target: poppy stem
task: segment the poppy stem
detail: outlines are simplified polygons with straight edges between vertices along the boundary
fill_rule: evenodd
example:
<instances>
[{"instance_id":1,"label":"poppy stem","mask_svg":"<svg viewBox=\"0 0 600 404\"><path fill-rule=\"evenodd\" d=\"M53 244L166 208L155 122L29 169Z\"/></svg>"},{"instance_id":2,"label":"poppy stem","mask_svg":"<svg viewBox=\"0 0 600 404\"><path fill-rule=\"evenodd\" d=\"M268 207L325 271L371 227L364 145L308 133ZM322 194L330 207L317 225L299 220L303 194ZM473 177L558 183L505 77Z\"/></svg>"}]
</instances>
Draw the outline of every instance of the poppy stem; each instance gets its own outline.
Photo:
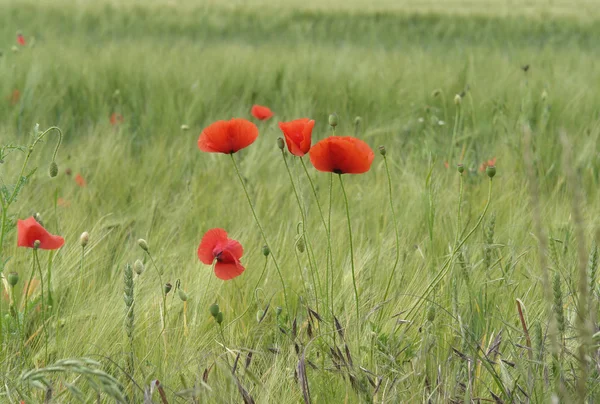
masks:
<instances>
[{"instance_id":1,"label":"poppy stem","mask_svg":"<svg viewBox=\"0 0 600 404\"><path fill-rule=\"evenodd\" d=\"M458 104L456 106L456 110L454 126L453 130L452 139L450 147L450 157L448 158L448 162L451 163L454 156L454 152L455 142L456 137L460 128L461 114L461 106L462 105Z\"/></svg>"},{"instance_id":2,"label":"poppy stem","mask_svg":"<svg viewBox=\"0 0 600 404\"><path fill-rule=\"evenodd\" d=\"M342 176L343 175L339 174L339 178L341 187L344 197L345 204L349 236L350 252L351 263L352 279L353 283L356 306L357 326L357 344L359 341L361 324L360 320L359 303L359 296L356 282L354 258L353 243L351 223L349 205L346 191L343 184ZM360 345L357 345L357 349L359 349Z\"/></svg>"},{"instance_id":3,"label":"poppy stem","mask_svg":"<svg viewBox=\"0 0 600 404\"><path fill-rule=\"evenodd\" d=\"M270 256L271 256L279 276L282 285L286 309L288 312L288 316L291 316L291 312L289 306L285 284L279 265L277 261L274 253L268 242L266 235L260 222L258 218L245 184L238 167L233 154L230 154L231 160L238 178L241 184L251 210L255 221L263 239L263 241L268 249L271 251Z\"/></svg>"},{"instance_id":4,"label":"poppy stem","mask_svg":"<svg viewBox=\"0 0 600 404\"><path fill-rule=\"evenodd\" d=\"M398 266L400 255L400 241L397 220L394 207L391 176L387 159L386 155L383 155L386 172L387 175L388 185L389 200L393 223L395 235L395 246L396 252L394 264L386 287L382 303L383 305L386 302L391 284ZM380 322L383 315L383 309L381 309L378 322Z\"/></svg>"},{"instance_id":5,"label":"poppy stem","mask_svg":"<svg viewBox=\"0 0 600 404\"><path fill-rule=\"evenodd\" d=\"M455 250L458 243L461 232L461 220L462 222L461 213L461 208L463 196L463 177L462 173L459 173L460 178L459 179L459 197L458 201L457 218L457 229L455 239L454 248Z\"/></svg>"},{"instance_id":6,"label":"poppy stem","mask_svg":"<svg viewBox=\"0 0 600 404\"><path fill-rule=\"evenodd\" d=\"M34 247L33 252L35 263L37 267L40 278L41 296L42 320L42 327L44 332L45 342L45 364L49 363L48 362L48 338L49 338L47 329L46 324L46 306L44 300L44 286L43 275L39 259L38 252Z\"/></svg>"},{"instance_id":7,"label":"poppy stem","mask_svg":"<svg viewBox=\"0 0 600 404\"><path fill-rule=\"evenodd\" d=\"M167 308L166 304L167 302L166 297L166 293L164 288L165 284L163 282L161 272L157 266L153 257L150 252L151 251L146 251L158 275L160 284L160 288L162 295L162 325L160 335L162 334L163 338L164 349L165 359L166 361L167 353L167 340L165 331L167 326Z\"/></svg>"},{"instance_id":8,"label":"poppy stem","mask_svg":"<svg viewBox=\"0 0 600 404\"><path fill-rule=\"evenodd\" d=\"M290 168L285 155L285 152L282 148L281 153L292 187L300 212L302 220L302 232L301 236L304 240L307 247L308 260L311 271L311 275L313 282L313 286L315 289L315 303L318 312L319 310L319 300L316 292L317 288L321 294L322 289L317 267L314 258L314 254L311 243L306 230L307 220L306 213L296 187ZM300 272L302 272L302 267L299 265ZM311 262L311 252L313 259ZM298 263L300 264L299 258Z\"/></svg>"}]
</instances>

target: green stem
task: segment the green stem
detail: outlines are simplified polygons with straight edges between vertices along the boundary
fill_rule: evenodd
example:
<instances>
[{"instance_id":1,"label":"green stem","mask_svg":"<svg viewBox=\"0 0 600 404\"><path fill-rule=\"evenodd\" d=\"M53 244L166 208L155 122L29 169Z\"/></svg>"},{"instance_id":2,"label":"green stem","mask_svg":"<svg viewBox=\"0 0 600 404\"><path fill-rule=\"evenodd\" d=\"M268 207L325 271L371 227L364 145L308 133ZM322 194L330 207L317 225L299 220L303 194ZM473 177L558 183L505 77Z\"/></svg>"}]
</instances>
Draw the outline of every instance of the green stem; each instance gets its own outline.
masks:
<instances>
[{"instance_id":1,"label":"green stem","mask_svg":"<svg viewBox=\"0 0 600 404\"><path fill-rule=\"evenodd\" d=\"M453 130L452 139L450 147L450 156L448 160L449 163L451 163L454 156L454 148L455 140L459 130L459 125L461 108L460 105L456 105L456 109L454 126Z\"/></svg>"},{"instance_id":2,"label":"green stem","mask_svg":"<svg viewBox=\"0 0 600 404\"><path fill-rule=\"evenodd\" d=\"M328 218L328 223L327 228L329 256L330 265L331 287L331 298L330 300L332 316L335 316L334 311L334 277L333 256L333 252L331 246L331 226L332 206L333 184L333 173L330 174L329 189L329 195ZM333 335L335 339L335 326L334 322L332 322L334 329Z\"/></svg>"},{"instance_id":3,"label":"green stem","mask_svg":"<svg viewBox=\"0 0 600 404\"><path fill-rule=\"evenodd\" d=\"M352 278L354 290L355 300L356 306L357 328L357 342L359 341L361 325L360 317L359 300L359 296L356 281L355 271L354 256L353 243L351 223L349 205L346 191L343 184L342 176L343 175L339 174L339 178L341 187L344 197L345 204L349 236L350 251L351 265Z\"/></svg>"},{"instance_id":4,"label":"green stem","mask_svg":"<svg viewBox=\"0 0 600 404\"><path fill-rule=\"evenodd\" d=\"M255 221L263 239L263 241L269 250L273 261L280 279L282 286L286 308L289 317L291 317L291 312L289 306L287 294L283 277L278 263L272 248L270 246L265 233L256 213L255 209L253 205L245 184L238 167L233 154L230 154L231 160L238 178L242 186L244 193L246 197Z\"/></svg>"},{"instance_id":5,"label":"green stem","mask_svg":"<svg viewBox=\"0 0 600 404\"><path fill-rule=\"evenodd\" d=\"M389 200L395 234L395 243L396 252L394 264L385 291L383 300L384 304L386 302L391 284L398 266L400 255L400 240L398 226L394 207L393 198L391 175L389 170L389 166L387 160L387 158L384 154L384 163L386 171L388 183L388 188ZM379 317L379 323L383 314L383 310L381 310Z\"/></svg>"},{"instance_id":6,"label":"green stem","mask_svg":"<svg viewBox=\"0 0 600 404\"><path fill-rule=\"evenodd\" d=\"M459 173L460 177L459 182L459 197L458 201L457 218L457 227L454 245L454 249L456 250L456 246L457 246L460 235L461 229L461 209L463 194L463 178L462 173Z\"/></svg>"},{"instance_id":7,"label":"green stem","mask_svg":"<svg viewBox=\"0 0 600 404\"><path fill-rule=\"evenodd\" d=\"M46 308L44 296L44 286L43 275L41 267L39 260L38 251L34 247L33 252L36 266L37 264L38 271L40 278L41 295L42 317L42 326L44 331L45 341L45 364L49 363L48 362L48 337L49 339L48 331L46 325Z\"/></svg>"},{"instance_id":8,"label":"green stem","mask_svg":"<svg viewBox=\"0 0 600 404\"><path fill-rule=\"evenodd\" d=\"M163 303L162 310L162 321L163 321L161 333L163 333L166 327L167 316L166 305L166 294L164 288L165 284L163 282L161 272L159 268L157 266L152 256L148 250L147 253L156 271L159 278L160 285L160 289L162 296Z\"/></svg>"},{"instance_id":9,"label":"green stem","mask_svg":"<svg viewBox=\"0 0 600 404\"><path fill-rule=\"evenodd\" d=\"M307 248L309 266L311 271L311 276L313 280L313 286L315 289L315 301L317 312L319 311L319 300L316 291L322 292L320 278L318 275L318 269L315 263L311 261L312 246L306 230L307 218L291 172L284 150L281 150L283 160L289 177L302 219L302 233L301 237L303 237ZM300 266L300 271L302 272L301 264ZM299 265L300 261L298 261Z\"/></svg>"}]
</instances>

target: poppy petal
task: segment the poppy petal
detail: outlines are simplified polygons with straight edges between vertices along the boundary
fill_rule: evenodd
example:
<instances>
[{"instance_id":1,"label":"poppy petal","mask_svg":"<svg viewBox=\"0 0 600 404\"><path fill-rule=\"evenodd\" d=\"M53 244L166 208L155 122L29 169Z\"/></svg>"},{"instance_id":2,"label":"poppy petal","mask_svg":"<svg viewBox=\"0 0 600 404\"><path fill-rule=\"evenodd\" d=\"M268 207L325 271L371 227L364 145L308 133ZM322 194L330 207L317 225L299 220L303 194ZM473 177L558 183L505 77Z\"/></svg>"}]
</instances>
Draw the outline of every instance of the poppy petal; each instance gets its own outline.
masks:
<instances>
[{"instance_id":1,"label":"poppy petal","mask_svg":"<svg viewBox=\"0 0 600 404\"><path fill-rule=\"evenodd\" d=\"M200 135L198 142L198 146L201 151L212 153L217 153L232 154L252 144L258 138L258 128L251 122L244 119L235 118L228 121L217 121L205 128Z\"/></svg>"},{"instance_id":2,"label":"poppy petal","mask_svg":"<svg viewBox=\"0 0 600 404\"><path fill-rule=\"evenodd\" d=\"M39 248L41 249L52 250L60 248L64 245L64 238L59 236L52 235L40 224L32 217L25 220L18 220L17 225L18 234L17 239L17 245L20 247L24 247L33 248L36 240L40 242Z\"/></svg>"},{"instance_id":3,"label":"poppy petal","mask_svg":"<svg viewBox=\"0 0 600 404\"><path fill-rule=\"evenodd\" d=\"M331 136L315 144L310 150L310 158L313 165L318 171L331 172L339 174L358 174L368 172L374 159L374 153L370 147L362 140L352 137Z\"/></svg>"},{"instance_id":4,"label":"poppy petal","mask_svg":"<svg viewBox=\"0 0 600 404\"><path fill-rule=\"evenodd\" d=\"M223 249L223 250L228 252L234 257L239 260L243 255L243 248L241 244L236 240L230 239L228 239L226 244Z\"/></svg>"},{"instance_id":5,"label":"poppy petal","mask_svg":"<svg viewBox=\"0 0 600 404\"><path fill-rule=\"evenodd\" d=\"M234 278L240 275L244 272L245 268L244 268L237 259L233 262L217 262L214 269L215 275L219 278L223 280L229 280Z\"/></svg>"},{"instance_id":6,"label":"poppy petal","mask_svg":"<svg viewBox=\"0 0 600 404\"><path fill-rule=\"evenodd\" d=\"M207 231L203 237L197 251L199 259L203 263L207 265L211 265L215 258L214 251L217 246L227 244L227 232L224 230L219 228L215 228Z\"/></svg>"},{"instance_id":7,"label":"poppy petal","mask_svg":"<svg viewBox=\"0 0 600 404\"><path fill-rule=\"evenodd\" d=\"M287 146L290 153L300 157L306 154L310 150L312 130L315 124L314 120L309 120L308 117L287 122L279 122L279 126L284 135Z\"/></svg>"}]
</instances>

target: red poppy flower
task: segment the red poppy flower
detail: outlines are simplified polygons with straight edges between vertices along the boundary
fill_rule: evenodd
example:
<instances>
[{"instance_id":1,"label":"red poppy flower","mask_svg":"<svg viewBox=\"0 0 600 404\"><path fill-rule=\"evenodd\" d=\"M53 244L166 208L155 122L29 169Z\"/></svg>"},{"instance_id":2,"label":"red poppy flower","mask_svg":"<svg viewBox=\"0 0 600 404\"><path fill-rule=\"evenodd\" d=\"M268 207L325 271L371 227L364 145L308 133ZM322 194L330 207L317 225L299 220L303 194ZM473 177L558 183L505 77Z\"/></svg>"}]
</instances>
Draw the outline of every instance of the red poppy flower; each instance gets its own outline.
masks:
<instances>
[{"instance_id":1,"label":"red poppy flower","mask_svg":"<svg viewBox=\"0 0 600 404\"><path fill-rule=\"evenodd\" d=\"M201 151L213 153L217 153L232 154L252 144L258 138L258 129L255 124L247 120L238 118L235 118L228 121L217 121L205 128L200 135L198 142L198 146Z\"/></svg>"},{"instance_id":2,"label":"red poppy flower","mask_svg":"<svg viewBox=\"0 0 600 404\"><path fill-rule=\"evenodd\" d=\"M313 128L316 122L307 118L303 118L287 122L279 122L279 126L284 135L289 152L294 155L301 157L308 153L311 147L311 137Z\"/></svg>"},{"instance_id":3,"label":"red poppy flower","mask_svg":"<svg viewBox=\"0 0 600 404\"><path fill-rule=\"evenodd\" d=\"M241 275L245 268L241 265L240 260L243 254L243 248L238 241L228 238L225 230L219 228L215 228L207 231L202 239L198 249L198 256L201 262L210 266L216 260L214 270L217 277L223 280L229 280Z\"/></svg>"},{"instance_id":4,"label":"red poppy flower","mask_svg":"<svg viewBox=\"0 0 600 404\"><path fill-rule=\"evenodd\" d=\"M274 114L268 107L259 105L253 105L251 109L251 114L257 119L262 120L266 120L272 117Z\"/></svg>"},{"instance_id":5,"label":"red poppy flower","mask_svg":"<svg viewBox=\"0 0 600 404\"><path fill-rule=\"evenodd\" d=\"M117 113L113 113L110 117L110 122L113 126L121 124L124 122L124 119L122 115Z\"/></svg>"},{"instance_id":6,"label":"red poppy flower","mask_svg":"<svg viewBox=\"0 0 600 404\"><path fill-rule=\"evenodd\" d=\"M12 105L16 105L19 102L20 98L21 95L19 90L18 89L14 89L10 97L10 101Z\"/></svg>"},{"instance_id":7,"label":"red poppy flower","mask_svg":"<svg viewBox=\"0 0 600 404\"><path fill-rule=\"evenodd\" d=\"M479 168L480 172L482 172L486 171L487 167L490 166L495 166L496 164L496 157L495 157L492 159L482 163Z\"/></svg>"},{"instance_id":8,"label":"red poppy flower","mask_svg":"<svg viewBox=\"0 0 600 404\"><path fill-rule=\"evenodd\" d=\"M79 187L85 187L87 184L86 180L82 177L82 175L78 173L75 177L75 181Z\"/></svg>"},{"instance_id":9,"label":"red poppy flower","mask_svg":"<svg viewBox=\"0 0 600 404\"><path fill-rule=\"evenodd\" d=\"M358 174L368 172L374 158L374 153L370 147L362 140L352 137L332 136L320 141L311 148L310 153L310 159L313 165L317 170L325 172L331 172L339 174Z\"/></svg>"},{"instance_id":10,"label":"red poppy flower","mask_svg":"<svg viewBox=\"0 0 600 404\"><path fill-rule=\"evenodd\" d=\"M60 248L64 243L64 239L59 236L52 235L37 222L33 216L25 220L18 220L17 224L18 236L17 243L19 247L24 247L33 248L35 241L39 241L40 245L39 246L40 249L53 250Z\"/></svg>"},{"instance_id":11,"label":"red poppy flower","mask_svg":"<svg viewBox=\"0 0 600 404\"><path fill-rule=\"evenodd\" d=\"M23 35L19 33L18 35L17 33L17 41L18 45L23 46L27 45L26 44L26 41Z\"/></svg>"}]
</instances>

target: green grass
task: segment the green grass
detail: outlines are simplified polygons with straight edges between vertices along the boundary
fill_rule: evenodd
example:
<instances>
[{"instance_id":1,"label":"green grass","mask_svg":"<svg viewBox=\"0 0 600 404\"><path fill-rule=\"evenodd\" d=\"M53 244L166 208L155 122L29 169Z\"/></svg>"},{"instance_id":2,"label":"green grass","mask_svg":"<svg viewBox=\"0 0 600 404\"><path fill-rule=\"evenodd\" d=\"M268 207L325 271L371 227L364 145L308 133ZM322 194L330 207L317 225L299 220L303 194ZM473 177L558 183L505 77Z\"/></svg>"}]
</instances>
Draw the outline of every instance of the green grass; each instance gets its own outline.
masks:
<instances>
[{"instance_id":1,"label":"green grass","mask_svg":"<svg viewBox=\"0 0 600 404\"><path fill-rule=\"evenodd\" d=\"M588 2L573 6L535 1L533 13L497 2L491 7L457 1L454 7L433 3L419 7L407 2L366 7L364 2L287 2L285 6L267 7L259 0L247 5L132 3L126 5L16 2L0 2L0 144L31 144L34 125L60 127L65 136L57 158L59 176L46 175L56 138L52 132L34 153L29 167L39 167L8 212L7 232L0 256L4 276L13 271L21 275L15 294L22 315L21 296L31 268L32 251L16 247L15 221L39 212L51 233L63 235L67 243L53 258L51 285L53 307L42 306L40 287L35 288L23 331L2 299L1 402L42 402L45 392L29 382L55 362L69 358L90 358L99 362L60 362L48 380L56 403L73 401L72 385L80 389L84 403L98 399L88 369L103 369L101 402L113 402L110 388L118 385L132 402L139 402L152 380L159 379L170 402L241 402L239 383L256 402L300 403L304 398L297 371L303 351L315 368L305 365L312 402L467 402L476 398L545 402L555 393L567 400L585 390L590 402L598 397L595 347L591 348L587 388L576 387L582 370L578 358L578 247L590 254L600 221L598 204L600 119L598 21ZM341 118L336 134L359 136L377 152L370 173L344 177L351 213L362 331L357 330L345 207L338 181L334 182L331 227L335 289L334 312L344 329L353 366L337 368L330 349L336 344L345 357L345 344L332 336L332 317L323 298L316 299L307 256L296 249L299 212L276 140L281 135L276 121L308 116L316 120L312 144L331 134L327 119L334 110ZM265 277L257 283L265 264L262 240L228 156L201 154L196 145L199 132L215 120L246 117L253 103L271 106L276 118L258 124L260 135L255 144L235 155L284 278L291 309L288 313L274 264L269 260ZM221 226L244 245L244 275L223 283L195 255L203 233ZM308 213L307 228L322 283L325 279L327 240L312 192L298 160L288 159ZM547 261L554 300L563 302L564 337L556 360L552 357L540 259L540 243L552 236ZM489 180L478 166L496 156L498 166L487 216L454 257L460 180L454 164L465 163L461 234L465 235L476 223L486 204ZM174 290L167 296L168 321L163 341L160 319L161 292L155 270L136 241L144 237L166 283L180 282L188 297L184 329L184 305ZM126 264L143 258L146 270L134 279L133 366L130 361L123 279ZM385 144L392 178L393 201L400 232L399 264L387 302L382 298L397 255L384 161L376 148ZM0 167L1 185L13 185L23 162L23 153L13 152ZM322 205L327 213L329 176L308 166ZM532 126L531 154L535 177L528 176L523 124ZM564 129L575 152L566 166L564 162L559 132ZM33 45L11 52L16 31L21 29ZM579 186L583 220L576 222L570 199ZM455 95L467 89L460 108L460 129L452 142L456 114ZM529 351L515 301L521 300L532 346ZM79 234L90 232L81 279ZM208 310L217 301L224 316L222 333ZM532 177L539 186L540 206L531 205L529 187ZM126 121L117 129L108 123L111 112L121 113ZM594 290L589 301L597 330L598 293ZM72 177L80 172L88 186L80 189ZM534 229L536 215L542 219L543 236ZM15 106L9 98L16 88L22 93ZM39 252L45 274L49 253ZM308 315L308 306L320 314L322 322ZM241 352L235 377L230 369ZM244 367L248 352L253 352L250 367ZM357 132L354 125L355 116L363 117ZM54 206L60 196L70 206ZM580 227L586 240L576 237Z\"/></svg>"}]
</instances>

